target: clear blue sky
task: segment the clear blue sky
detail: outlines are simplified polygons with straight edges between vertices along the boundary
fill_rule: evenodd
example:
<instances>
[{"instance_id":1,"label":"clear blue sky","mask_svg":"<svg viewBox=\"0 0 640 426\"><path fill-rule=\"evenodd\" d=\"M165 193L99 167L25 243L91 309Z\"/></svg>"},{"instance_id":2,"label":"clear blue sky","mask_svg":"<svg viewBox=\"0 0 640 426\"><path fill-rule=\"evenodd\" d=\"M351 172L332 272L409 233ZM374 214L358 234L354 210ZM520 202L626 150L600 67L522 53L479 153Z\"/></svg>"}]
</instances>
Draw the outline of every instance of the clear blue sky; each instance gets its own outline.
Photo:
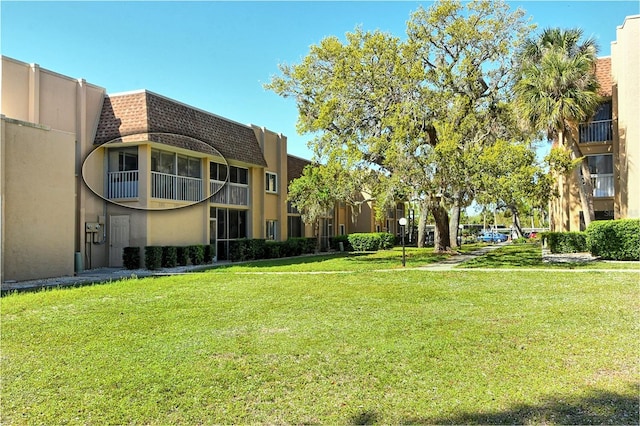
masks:
<instances>
[{"instance_id":1,"label":"clear blue sky","mask_svg":"<svg viewBox=\"0 0 640 426\"><path fill-rule=\"evenodd\" d=\"M263 126L288 136L290 154L308 158L312 155L305 144L311 137L296 135L297 111L293 100L281 98L261 86L278 72L278 63L296 64L309 52L309 46L330 35L342 36L359 25L365 30L381 29L403 38L408 15L420 5L428 7L432 1L363 2L268 2L19 2L1 1L0 50L2 54L24 62L35 63L47 69L104 87L110 93L146 89L242 123ZM524 8L539 27L582 27L586 36L593 36L599 43L601 56L610 55L610 42L615 39L616 27L622 24L626 15L640 14L640 1L511 1L510 6Z\"/></svg>"}]
</instances>

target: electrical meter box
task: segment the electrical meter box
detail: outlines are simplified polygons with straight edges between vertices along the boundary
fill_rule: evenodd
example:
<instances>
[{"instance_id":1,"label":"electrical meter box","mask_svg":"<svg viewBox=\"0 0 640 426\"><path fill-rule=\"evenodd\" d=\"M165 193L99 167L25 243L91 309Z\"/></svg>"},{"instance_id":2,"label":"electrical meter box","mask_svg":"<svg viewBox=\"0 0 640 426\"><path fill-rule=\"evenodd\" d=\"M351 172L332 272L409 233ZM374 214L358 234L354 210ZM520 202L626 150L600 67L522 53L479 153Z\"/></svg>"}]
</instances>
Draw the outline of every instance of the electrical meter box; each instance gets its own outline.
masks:
<instances>
[{"instance_id":1,"label":"electrical meter box","mask_svg":"<svg viewBox=\"0 0 640 426\"><path fill-rule=\"evenodd\" d=\"M88 233L96 233L100 231L101 227L101 226L99 223L95 222L86 222L85 225L85 231Z\"/></svg>"}]
</instances>

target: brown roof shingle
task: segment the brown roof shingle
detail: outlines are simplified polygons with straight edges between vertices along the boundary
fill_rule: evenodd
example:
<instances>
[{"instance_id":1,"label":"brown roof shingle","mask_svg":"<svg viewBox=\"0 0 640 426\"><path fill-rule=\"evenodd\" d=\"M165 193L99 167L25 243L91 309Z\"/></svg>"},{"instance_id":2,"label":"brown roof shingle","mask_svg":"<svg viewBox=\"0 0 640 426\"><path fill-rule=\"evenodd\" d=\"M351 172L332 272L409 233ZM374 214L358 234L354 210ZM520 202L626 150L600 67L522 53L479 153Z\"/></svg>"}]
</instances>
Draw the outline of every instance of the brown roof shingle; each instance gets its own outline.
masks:
<instances>
[{"instance_id":1,"label":"brown roof shingle","mask_svg":"<svg viewBox=\"0 0 640 426\"><path fill-rule=\"evenodd\" d=\"M600 85L599 95L606 97L610 97L612 94L611 64L611 57L607 57L605 58L598 58L596 65L596 77Z\"/></svg>"},{"instance_id":2,"label":"brown roof shingle","mask_svg":"<svg viewBox=\"0 0 640 426\"><path fill-rule=\"evenodd\" d=\"M307 160L298 157L287 155L287 182L289 183L293 180L302 176L303 170L305 166L311 164L311 162Z\"/></svg>"},{"instance_id":3,"label":"brown roof shingle","mask_svg":"<svg viewBox=\"0 0 640 426\"><path fill-rule=\"evenodd\" d=\"M216 149L228 160L233 160L265 167L267 165L254 132L252 128L192 107L148 91L106 96L96 135L95 144L102 144L123 136L142 133L164 133L182 135L199 140ZM185 142L186 138L155 137L153 140L171 145L209 153L197 145Z\"/></svg>"}]
</instances>

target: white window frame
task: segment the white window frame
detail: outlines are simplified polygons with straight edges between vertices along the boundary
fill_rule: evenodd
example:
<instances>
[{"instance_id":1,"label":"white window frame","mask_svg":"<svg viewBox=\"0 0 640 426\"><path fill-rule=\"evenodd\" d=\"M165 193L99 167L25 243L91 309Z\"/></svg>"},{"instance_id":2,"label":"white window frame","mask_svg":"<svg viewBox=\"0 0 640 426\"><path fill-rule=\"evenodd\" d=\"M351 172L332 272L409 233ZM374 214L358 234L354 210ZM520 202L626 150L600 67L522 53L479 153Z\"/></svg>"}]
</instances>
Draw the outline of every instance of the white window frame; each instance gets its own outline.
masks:
<instances>
[{"instance_id":1,"label":"white window frame","mask_svg":"<svg viewBox=\"0 0 640 426\"><path fill-rule=\"evenodd\" d=\"M278 221L276 220L266 220L265 237L266 240L275 241L279 240L278 239Z\"/></svg>"},{"instance_id":2,"label":"white window frame","mask_svg":"<svg viewBox=\"0 0 640 426\"><path fill-rule=\"evenodd\" d=\"M278 191L278 176L276 173L270 172L265 172L265 188L266 192L273 193L277 193Z\"/></svg>"}]
</instances>

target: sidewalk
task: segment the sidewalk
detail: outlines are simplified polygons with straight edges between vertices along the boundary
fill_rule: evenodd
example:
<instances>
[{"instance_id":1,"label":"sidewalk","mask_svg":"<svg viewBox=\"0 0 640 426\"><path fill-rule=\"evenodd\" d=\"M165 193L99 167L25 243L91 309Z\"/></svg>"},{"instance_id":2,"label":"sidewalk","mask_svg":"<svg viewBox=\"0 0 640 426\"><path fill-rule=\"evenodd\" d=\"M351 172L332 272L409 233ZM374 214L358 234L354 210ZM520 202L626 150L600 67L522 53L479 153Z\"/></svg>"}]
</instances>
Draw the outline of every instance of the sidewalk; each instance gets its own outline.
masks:
<instances>
[{"instance_id":1,"label":"sidewalk","mask_svg":"<svg viewBox=\"0 0 640 426\"><path fill-rule=\"evenodd\" d=\"M416 268L420 270L439 271L450 270L463 263L492 251L508 244L508 242L503 242L492 245L486 246L472 252L452 256L445 260L422 267Z\"/></svg>"}]
</instances>

